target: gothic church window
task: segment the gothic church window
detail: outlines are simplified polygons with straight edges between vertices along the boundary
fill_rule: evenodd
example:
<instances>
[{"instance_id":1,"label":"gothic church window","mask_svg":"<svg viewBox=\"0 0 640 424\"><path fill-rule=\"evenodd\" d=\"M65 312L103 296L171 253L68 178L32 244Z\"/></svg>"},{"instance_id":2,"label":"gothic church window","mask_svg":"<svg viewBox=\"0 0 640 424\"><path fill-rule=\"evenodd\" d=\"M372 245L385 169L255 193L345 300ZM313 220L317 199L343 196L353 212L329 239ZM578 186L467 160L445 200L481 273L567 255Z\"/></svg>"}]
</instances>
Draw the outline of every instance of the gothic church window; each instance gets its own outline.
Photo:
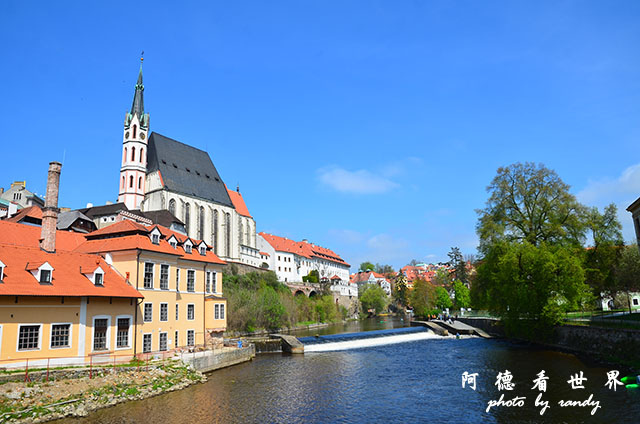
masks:
<instances>
[{"instance_id":1,"label":"gothic church window","mask_svg":"<svg viewBox=\"0 0 640 424\"><path fill-rule=\"evenodd\" d=\"M203 241L204 237L205 217L205 211L204 207L201 206L199 212L199 225L198 238Z\"/></svg>"},{"instance_id":2,"label":"gothic church window","mask_svg":"<svg viewBox=\"0 0 640 424\"><path fill-rule=\"evenodd\" d=\"M225 246L226 256L229 257L231 256L231 248L230 244L231 236L231 218L230 213L226 213L225 222Z\"/></svg>"},{"instance_id":3,"label":"gothic church window","mask_svg":"<svg viewBox=\"0 0 640 424\"><path fill-rule=\"evenodd\" d=\"M130 176L129 181L129 187L132 188L133 188L134 181L133 176Z\"/></svg>"},{"instance_id":4,"label":"gothic church window","mask_svg":"<svg viewBox=\"0 0 640 424\"><path fill-rule=\"evenodd\" d=\"M184 207L184 216L183 220L187 231L187 234L189 234L190 224L190 204L188 203L186 203Z\"/></svg>"},{"instance_id":5,"label":"gothic church window","mask_svg":"<svg viewBox=\"0 0 640 424\"><path fill-rule=\"evenodd\" d=\"M122 188L126 187L125 186L125 178L126 177L122 176Z\"/></svg>"},{"instance_id":6,"label":"gothic church window","mask_svg":"<svg viewBox=\"0 0 640 424\"><path fill-rule=\"evenodd\" d=\"M212 225L213 225L212 232L212 241L214 249L215 254L219 255L217 238L218 234L218 211L214 210L213 214L213 218Z\"/></svg>"},{"instance_id":7,"label":"gothic church window","mask_svg":"<svg viewBox=\"0 0 640 424\"><path fill-rule=\"evenodd\" d=\"M137 131L137 127L135 124L133 127L133 138L136 138ZM132 159L133 161L133 158Z\"/></svg>"},{"instance_id":8,"label":"gothic church window","mask_svg":"<svg viewBox=\"0 0 640 424\"><path fill-rule=\"evenodd\" d=\"M131 154L131 161L135 161L135 147L132 147Z\"/></svg>"},{"instance_id":9,"label":"gothic church window","mask_svg":"<svg viewBox=\"0 0 640 424\"><path fill-rule=\"evenodd\" d=\"M141 148L140 153L140 163L143 163L144 151L144 150L145 149Z\"/></svg>"},{"instance_id":10,"label":"gothic church window","mask_svg":"<svg viewBox=\"0 0 640 424\"><path fill-rule=\"evenodd\" d=\"M169 204L169 212L172 213L175 217L176 213L176 203L174 199L170 199Z\"/></svg>"},{"instance_id":11,"label":"gothic church window","mask_svg":"<svg viewBox=\"0 0 640 424\"><path fill-rule=\"evenodd\" d=\"M243 243L243 225L241 221L241 218L239 218L239 225L238 230L239 236L238 234L239 244L242 245Z\"/></svg>"},{"instance_id":12,"label":"gothic church window","mask_svg":"<svg viewBox=\"0 0 640 424\"><path fill-rule=\"evenodd\" d=\"M142 187L142 177L139 177L138 184L138 189L141 189Z\"/></svg>"}]
</instances>

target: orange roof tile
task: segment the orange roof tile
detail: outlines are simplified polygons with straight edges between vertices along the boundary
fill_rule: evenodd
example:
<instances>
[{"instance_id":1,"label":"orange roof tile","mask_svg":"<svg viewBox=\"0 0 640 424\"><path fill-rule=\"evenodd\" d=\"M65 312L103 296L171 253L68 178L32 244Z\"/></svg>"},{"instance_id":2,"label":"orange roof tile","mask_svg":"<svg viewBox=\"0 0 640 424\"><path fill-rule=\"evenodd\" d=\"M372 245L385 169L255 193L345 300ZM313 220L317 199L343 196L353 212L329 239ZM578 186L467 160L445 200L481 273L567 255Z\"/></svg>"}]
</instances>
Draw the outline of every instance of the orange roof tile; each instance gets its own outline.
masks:
<instances>
[{"instance_id":1,"label":"orange roof tile","mask_svg":"<svg viewBox=\"0 0 640 424\"><path fill-rule=\"evenodd\" d=\"M41 250L38 245L41 228L33 226L0 221L0 260L5 264L4 275L0 289L0 295L49 296L90 296L143 298L141 294L126 282L124 278L108 265L100 256L71 252L56 245L57 253L49 253ZM34 271L47 261L53 268L51 284L40 284L29 270ZM96 269L98 265L105 271L103 286L95 286L91 280L79 270L84 269ZM58 236L67 232L57 231ZM66 237L57 237L62 240Z\"/></svg>"},{"instance_id":2,"label":"orange roof tile","mask_svg":"<svg viewBox=\"0 0 640 424\"><path fill-rule=\"evenodd\" d=\"M131 232L141 232L146 233L150 232L150 229L143 225L128 219L124 219L124 220L111 224L98 230L92 232L88 234L88 238L92 238L112 234Z\"/></svg>"},{"instance_id":3,"label":"orange roof tile","mask_svg":"<svg viewBox=\"0 0 640 424\"><path fill-rule=\"evenodd\" d=\"M18 213L5 220L8 222L18 223L22 221L24 218L28 217L40 220L42 220L42 211L40 207L36 205L21 209Z\"/></svg>"},{"instance_id":4,"label":"orange roof tile","mask_svg":"<svg viewBox=\"0 0 640 424\"><path fill-rule=\"evenodd\" d=\"M0 222L0 243L21 246L26 246L39 248L39 242L41 235L41 227L17 223L13 223L6 220ZM79 245L85 241L84 234L73 232L57 230L56 233L56 251L72 251Z\"/></svg>"},{"instance_id":5,"label":"orange roof tile","mask_svg":"<svg viewBox=\"0 0 640 424\"><path fill-rule=\"evenodd\" d=\"M280 251L297 254L297 255L309 258L319 258L342 264L342 265L349 266L338 254L329 249L306 242L305 241L297 242L284 237L281 237L266 233L262 232L258 233L277 251Z\"/></svg>"},{"instance_id":6,"label":"orange roof tile","mask_svg":"<svg viewBox=\"0 0 640 424\"><path fill-rule=\"evenodd\" d=\"M227 189L228 193L234 207L239 214L243 216L250 217L251 219L251 216L246 205L242 196L239 192Z\"/></svg>"}]
</instances>

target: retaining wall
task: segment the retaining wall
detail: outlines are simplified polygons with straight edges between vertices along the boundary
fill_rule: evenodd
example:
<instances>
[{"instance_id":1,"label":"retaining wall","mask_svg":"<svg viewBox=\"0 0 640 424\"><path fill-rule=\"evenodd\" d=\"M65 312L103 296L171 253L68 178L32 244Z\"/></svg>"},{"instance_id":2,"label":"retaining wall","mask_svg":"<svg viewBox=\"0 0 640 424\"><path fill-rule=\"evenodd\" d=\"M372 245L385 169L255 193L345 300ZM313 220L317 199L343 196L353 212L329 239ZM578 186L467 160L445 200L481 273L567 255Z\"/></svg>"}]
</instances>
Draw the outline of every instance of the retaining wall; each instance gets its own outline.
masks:
<instances>
[{"instance_id":1,"label":"retaining wall","mask_svg":"<svg viewBox=\"0 0 640 424\"><path fill-rule=\"evenodd\" d=\"M249 361L255 356L255 346L251 344L240 349L234 349L219 351L211 351L195 352L192 354L185 354L182 359L186 363L193 367L196 370L202 372L210 372L222 368Z\"/></svg>"}]
</instances>

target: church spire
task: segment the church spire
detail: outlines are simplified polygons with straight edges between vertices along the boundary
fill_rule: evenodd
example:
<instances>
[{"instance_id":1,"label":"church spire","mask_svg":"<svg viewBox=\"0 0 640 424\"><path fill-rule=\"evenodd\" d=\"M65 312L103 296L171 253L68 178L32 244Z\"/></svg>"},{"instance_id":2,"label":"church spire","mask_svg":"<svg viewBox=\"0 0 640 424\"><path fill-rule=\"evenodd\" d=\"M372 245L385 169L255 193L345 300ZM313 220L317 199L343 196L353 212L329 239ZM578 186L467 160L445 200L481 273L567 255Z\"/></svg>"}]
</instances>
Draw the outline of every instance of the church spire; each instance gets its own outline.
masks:
<instances>
[{"instance_id":1,"label":"church spire","mask_svg":"<svg viewBox=\"0 0 640 424\"><path fill-rule=\"evenodd\" d=\"M144 102L143 93L144 89L143 80L143 74L142 69L143 57L141 57L140 69L136 85L135 90L132 107L130 111L131 115L137 114L140 119L144 114Z\"/></svg>"},{"instance_id":2,"label":"church spire","mask_svg":"<svg viewBox=\"0 0 640 424\"><path fill-rule=\"evenodd\" d=\"M141 60L139 73L136 85L135 86L135 91L133 100L130 112L127 113L125 123L126 128L130 125L133 116L137 115L140 123L141 128L148 128L149 122L149 115L145 114L144 107L144 100L143 93L144 91L142 65L143 63L143 57L141 56L140 60Z\"/></svg>"}]
</instances>

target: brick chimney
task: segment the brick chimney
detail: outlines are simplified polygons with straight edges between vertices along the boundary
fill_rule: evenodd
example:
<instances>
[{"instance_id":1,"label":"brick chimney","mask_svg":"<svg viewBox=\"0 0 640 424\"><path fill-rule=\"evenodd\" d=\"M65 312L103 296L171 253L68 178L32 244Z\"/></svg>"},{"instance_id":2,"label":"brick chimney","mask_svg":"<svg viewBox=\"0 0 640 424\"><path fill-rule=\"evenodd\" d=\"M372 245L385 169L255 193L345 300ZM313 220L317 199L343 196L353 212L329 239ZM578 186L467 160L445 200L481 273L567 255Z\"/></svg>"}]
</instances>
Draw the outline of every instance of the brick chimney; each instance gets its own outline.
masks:
<instances>
[{"instance_id":1,"label":"brick chimney","mask_svg":"<svg viewBox=\"0 0 640 424\"><path fill-rule=\"evenodd\" d=\"M55 252L56 236L57 219L59 211L58 205L59 182L62 164L58 162L50 162L49 167L47 185L47 189L44 208L42 210L42 224L41 231L40 248L45 251L51 253Z\"/></svg>"}]
</instances>

